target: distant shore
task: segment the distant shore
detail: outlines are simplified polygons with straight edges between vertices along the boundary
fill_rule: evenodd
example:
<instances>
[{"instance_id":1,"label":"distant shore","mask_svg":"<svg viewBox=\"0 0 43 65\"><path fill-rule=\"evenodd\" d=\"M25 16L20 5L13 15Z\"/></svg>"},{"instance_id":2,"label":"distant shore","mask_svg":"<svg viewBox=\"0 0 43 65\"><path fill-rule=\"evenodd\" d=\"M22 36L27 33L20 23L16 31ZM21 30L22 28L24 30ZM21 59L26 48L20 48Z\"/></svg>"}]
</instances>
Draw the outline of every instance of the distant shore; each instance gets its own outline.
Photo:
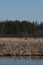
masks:
<instances>
[{"instance_id":1,"label":"distant shore","mask_svg":"<svg viewBox=\"0 0 43 65\"><path fill-rule=\"evenodd\" d=\"M0 38L0 56L43 56L43 38Z\"/></svg>"}]
</instances>

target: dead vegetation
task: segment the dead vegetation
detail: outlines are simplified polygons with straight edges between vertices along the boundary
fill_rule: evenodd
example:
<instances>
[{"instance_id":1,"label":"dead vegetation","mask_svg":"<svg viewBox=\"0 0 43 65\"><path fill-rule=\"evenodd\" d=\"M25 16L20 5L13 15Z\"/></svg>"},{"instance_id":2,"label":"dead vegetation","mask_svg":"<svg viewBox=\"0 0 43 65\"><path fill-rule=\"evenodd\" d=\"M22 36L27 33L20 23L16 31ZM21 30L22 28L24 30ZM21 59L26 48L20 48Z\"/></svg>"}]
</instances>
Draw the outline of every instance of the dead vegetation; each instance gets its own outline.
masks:
<instances>
[{"instance_id":1,"label":"dead vegetation","mask_svg":"<svg viewBox=\"0 0 43 65\"><path fill-rule=\"evenodd\" d=\"M21 56L25 56L28 55L26 56L31 55L43 55L43 38L0 38L0 57L2 55L6 56L5 55L11 56L10 55L16 56L15 55Z\"/></svg>"}]
</instances>

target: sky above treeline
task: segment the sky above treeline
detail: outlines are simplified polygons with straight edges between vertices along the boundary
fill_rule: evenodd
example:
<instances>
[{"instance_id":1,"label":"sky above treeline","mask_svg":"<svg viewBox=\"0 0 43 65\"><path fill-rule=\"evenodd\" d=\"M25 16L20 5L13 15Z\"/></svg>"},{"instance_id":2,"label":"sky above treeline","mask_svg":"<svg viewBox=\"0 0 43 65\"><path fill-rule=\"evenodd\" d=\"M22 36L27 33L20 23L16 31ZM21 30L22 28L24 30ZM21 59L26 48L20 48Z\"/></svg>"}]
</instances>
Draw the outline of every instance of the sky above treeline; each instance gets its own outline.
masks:
<instances>
[{"instance_id":1,"label":"sky above treeline","mask_svg":"<svg viewBox=\"0 0 43 65\"><path fill-rule=\"evenodd\" d=\"M0 20L24 20L35 21L42 22L43 20L43 0L0 0Z\"/></svg>"}]
</instances>

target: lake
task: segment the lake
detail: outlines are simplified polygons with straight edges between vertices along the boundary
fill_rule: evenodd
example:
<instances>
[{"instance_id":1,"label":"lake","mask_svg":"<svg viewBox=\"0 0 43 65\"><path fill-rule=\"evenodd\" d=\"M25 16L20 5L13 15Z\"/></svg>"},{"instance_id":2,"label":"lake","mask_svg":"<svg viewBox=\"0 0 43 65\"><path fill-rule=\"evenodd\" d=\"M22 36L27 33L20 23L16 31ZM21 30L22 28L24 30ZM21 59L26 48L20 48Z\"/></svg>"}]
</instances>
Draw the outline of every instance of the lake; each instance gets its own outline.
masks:
<instances>
[{"instance_id":1,"label":"lake","mask_svg":"<svg viewBox=\"0 0 43 65\"><path fill-rule=\"evenodd\" d=\"M0 60L0 65L43 65L43 57L1 57Z\"/></svg>"}]
</instances>

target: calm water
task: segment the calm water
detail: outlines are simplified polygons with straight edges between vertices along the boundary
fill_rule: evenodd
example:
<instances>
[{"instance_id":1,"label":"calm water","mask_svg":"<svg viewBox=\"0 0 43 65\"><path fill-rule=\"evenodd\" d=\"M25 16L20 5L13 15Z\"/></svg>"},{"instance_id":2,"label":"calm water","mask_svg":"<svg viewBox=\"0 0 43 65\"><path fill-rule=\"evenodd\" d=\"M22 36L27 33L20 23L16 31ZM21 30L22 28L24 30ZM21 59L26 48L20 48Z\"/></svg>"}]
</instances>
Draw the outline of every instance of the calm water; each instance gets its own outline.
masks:
<instances>
[{"instance_id":1,"label":"calm water","mask_svg":"<svg viewBox=\"0 0 43 65\"><path fill-rule=\"evenodd\" d=\"M39 58L34 57L36 58L28 58L28 57L23 59L22 57L20 58L21 57L17 58L19 57L15 58L11 57L13 58L4 57L6 58L0 58L0 65L43 65L43 59L38 57Z\"/></svg>"}]
</instances>

